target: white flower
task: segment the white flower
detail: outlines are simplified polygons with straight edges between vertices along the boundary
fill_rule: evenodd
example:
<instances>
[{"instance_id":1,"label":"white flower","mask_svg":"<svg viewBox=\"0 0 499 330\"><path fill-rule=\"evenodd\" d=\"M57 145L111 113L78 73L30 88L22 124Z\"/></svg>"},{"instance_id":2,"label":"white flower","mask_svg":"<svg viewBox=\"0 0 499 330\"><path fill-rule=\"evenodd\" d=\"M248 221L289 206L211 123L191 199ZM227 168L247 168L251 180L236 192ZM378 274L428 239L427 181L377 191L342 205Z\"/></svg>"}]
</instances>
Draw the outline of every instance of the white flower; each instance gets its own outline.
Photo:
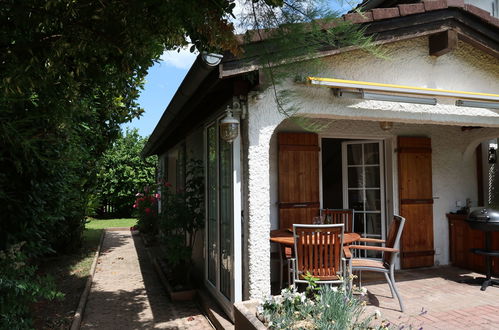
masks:
<instances>
[{"instance_id":1,"label":"white flower","mask_svg":"<svg viewBox=\"0 0 499 330\"><path fill-rule=\"evenodd\" d=\"M338 290L338 288L336 287L332 287L332 291L335 292L339 291Z\"/></svg>"},{"instance_id":2,"label":"white flower","mask_svg":"<svg viewBox=\"0 0 499 330\"><path fill-rule=\"evenodd\" d=\"M379 310L375 310L374 315L376 320L377 319L381 317L381 312Z\"/></svg>"}]
</instances>

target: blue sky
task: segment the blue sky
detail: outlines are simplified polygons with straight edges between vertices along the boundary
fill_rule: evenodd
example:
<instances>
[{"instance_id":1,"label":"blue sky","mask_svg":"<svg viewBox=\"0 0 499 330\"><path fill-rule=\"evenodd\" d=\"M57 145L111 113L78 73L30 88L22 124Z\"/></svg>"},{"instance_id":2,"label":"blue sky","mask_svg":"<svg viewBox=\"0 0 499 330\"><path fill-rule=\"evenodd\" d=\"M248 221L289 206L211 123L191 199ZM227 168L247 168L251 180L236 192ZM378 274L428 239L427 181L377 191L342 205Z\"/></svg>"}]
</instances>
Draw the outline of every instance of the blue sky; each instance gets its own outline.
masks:
<instances>
[{"instance_id":1,"label":"blue sky","mask_svg":"<svg viewBox=\"0 0 499 330\"><path fill-rule=\"evenodd\" d=\"M134 120L130 123L124 125L124 127L137 128L140 135L145 136L151 134L163 113L189 69L195 59L196 55L192 54L187 50L179 52L165 52L161 58L160 62L151 67L147 76L144 88L140 95L138 102L145 111L143 115L139 118ZM356 3L360 2L360 0L328 0L328 2L334 10L338 10L343 12L350 9Z\"/></svg>"}]
</instances>

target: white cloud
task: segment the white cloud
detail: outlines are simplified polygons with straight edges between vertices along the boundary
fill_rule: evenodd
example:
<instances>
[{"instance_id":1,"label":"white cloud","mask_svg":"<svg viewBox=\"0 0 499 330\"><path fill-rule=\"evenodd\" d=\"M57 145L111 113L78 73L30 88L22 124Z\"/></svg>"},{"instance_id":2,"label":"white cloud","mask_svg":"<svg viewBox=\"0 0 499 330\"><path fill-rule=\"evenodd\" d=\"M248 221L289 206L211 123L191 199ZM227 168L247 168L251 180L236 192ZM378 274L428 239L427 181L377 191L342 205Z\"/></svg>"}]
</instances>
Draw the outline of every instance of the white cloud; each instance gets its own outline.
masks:
<instances>
[{"instance_id":1,"label":"white cloud","mask_svg":"<svg viewBox=\"0 0 499 330\"><path fill-rule=\"evenodd\" d=\"M177 68L184 69L189 69L192 64L196 58L198 54L198 52L192 53L187 49L181 49L180 52L174 51L166 51L161 55L160 59L164 64L172 66Z\"/></svg>"}]
</instances>

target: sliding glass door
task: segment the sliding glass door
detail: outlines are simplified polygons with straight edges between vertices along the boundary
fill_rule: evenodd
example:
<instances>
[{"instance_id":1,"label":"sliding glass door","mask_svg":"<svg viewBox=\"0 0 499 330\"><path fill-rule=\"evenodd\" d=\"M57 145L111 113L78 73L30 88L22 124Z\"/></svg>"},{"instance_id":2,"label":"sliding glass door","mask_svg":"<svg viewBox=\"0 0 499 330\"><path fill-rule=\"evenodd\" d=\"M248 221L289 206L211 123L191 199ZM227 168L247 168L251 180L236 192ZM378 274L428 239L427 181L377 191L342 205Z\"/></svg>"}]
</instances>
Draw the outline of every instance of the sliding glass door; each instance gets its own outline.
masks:
<instances>
[{"instance_id":1,"label":"sliding glass door","mask_svg":"<svg viewBox=\"0 0 499 330\"><path fill-rule=\"evenodd\" d=\"M239 139L229 144L220 138L218 120L206 128L206 214L207 218L206 225L206 262L205 277L208 288L220 302L228 314L232 314L232 303L241 300L240 247L241 243L240 234L240 197L239 152Z\"/></svg>"}]
</instances>

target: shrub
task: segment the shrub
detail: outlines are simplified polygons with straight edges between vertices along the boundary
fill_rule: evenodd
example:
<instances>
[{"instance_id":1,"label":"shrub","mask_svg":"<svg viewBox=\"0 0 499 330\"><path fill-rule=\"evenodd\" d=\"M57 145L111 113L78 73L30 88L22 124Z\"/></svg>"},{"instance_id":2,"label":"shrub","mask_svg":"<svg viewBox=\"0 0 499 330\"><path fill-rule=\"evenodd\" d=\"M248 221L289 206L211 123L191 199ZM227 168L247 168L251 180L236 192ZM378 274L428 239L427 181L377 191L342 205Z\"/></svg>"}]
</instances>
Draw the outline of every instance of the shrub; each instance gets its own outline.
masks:
<instances>
[{"instance_id":1,"label":"shrub","mask_svg":"<svg viewBox=\"0 0 499 330\"><path fill-rule=\"evenodd\" d=\"M138 219L137 226L140 231L146 233L154 235L158 232L158 202L160 199L160 193L154 192L150 186L145 186L142 193L137 193L135 202L132 207L136 210L136 214Z\"/></svg>"},{"instance_id":2,"label":"shrub","mask_svg":"<svg viewBox=\"0 0 499 330\"><path fill-rule=\"evenodd\" d=\"M364 303L353 295L352 290L347 290L348 282L338 287L332 287L325 285L315 290L315 282L312 277L306 292L300 293L294 288L287 288L282 290L280 296L271 296L258 307L257 316L271 329L288 329L286 328L339 330L350 329L386 329L384 322L377 326L372 324L374 319L379 317L379 311L371 315L365 316L365 312Z\"/></svg>"},{"instance_id":3,"label":"shrub","mask_svg":"<svg viewBox=\"0 0 499 330\"><path fill-rule=\"evenodd\" d=\"M36 275L36 268L28 264L26 255L21 251L25 242L15 245L6 250L0 251L0 329L28 329L32 328L32 322L29 313L29 305L41 298L50 299L59 298L63 295L56 291L52 280L47 277L40 277Z\"/></svg>"},{"instance_id":4,"label":"shrub","mask_svg":"<svg viewBox=\"0 0 499 330\"><path fill-rule=\"evenodd\" d=\"M204 225L204 191L203 166L201 161L192 159L187 161L186 166L186 179L185 190L178 189L176 192L169 183L162 184L162 203L160 219L160 223L161 241L166 251L166 261L173 269L178 268L182 268L183 282L189 282L192 263L192 249L195 243L197 233Z\"/></svg>"}]
</instances>

